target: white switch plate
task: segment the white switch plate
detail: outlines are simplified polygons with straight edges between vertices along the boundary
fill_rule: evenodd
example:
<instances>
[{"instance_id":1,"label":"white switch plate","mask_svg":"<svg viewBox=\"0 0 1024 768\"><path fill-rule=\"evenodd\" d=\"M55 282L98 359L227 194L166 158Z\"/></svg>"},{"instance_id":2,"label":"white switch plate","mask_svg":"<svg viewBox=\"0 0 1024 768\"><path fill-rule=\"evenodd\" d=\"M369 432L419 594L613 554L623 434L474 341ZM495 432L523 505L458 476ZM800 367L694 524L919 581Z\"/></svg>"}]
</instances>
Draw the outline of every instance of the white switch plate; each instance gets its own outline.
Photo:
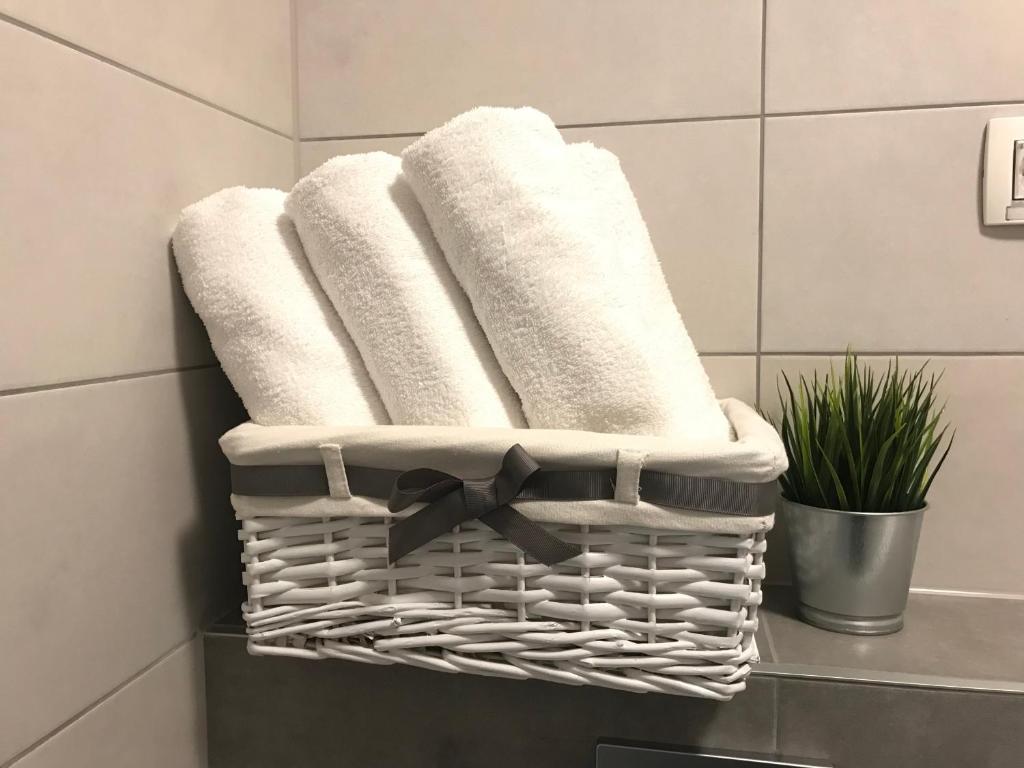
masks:
<instances>
[{"instance_id":1,"label":"white switch plate","mask_svg":"<svg viewBox=\"0 0 1024 768\"><path fill-rule=\"evenodd\" d=\"M1012 197L1013 201L1024 201L1024 138L1015 142L1013 169L1013 181L1012 179L1013 192Z\"/></svg>"},{"instance_id":2,"label":"white switch plate","mask_svg":"<svg viewBox=\"0 0 1024 768\"><path fill-rule=\"evenodd\" d=\"M1024 116L990 119L987 125L983 192L983 219L985 225L1024 225Z\"/></svg>"}]
</instances>

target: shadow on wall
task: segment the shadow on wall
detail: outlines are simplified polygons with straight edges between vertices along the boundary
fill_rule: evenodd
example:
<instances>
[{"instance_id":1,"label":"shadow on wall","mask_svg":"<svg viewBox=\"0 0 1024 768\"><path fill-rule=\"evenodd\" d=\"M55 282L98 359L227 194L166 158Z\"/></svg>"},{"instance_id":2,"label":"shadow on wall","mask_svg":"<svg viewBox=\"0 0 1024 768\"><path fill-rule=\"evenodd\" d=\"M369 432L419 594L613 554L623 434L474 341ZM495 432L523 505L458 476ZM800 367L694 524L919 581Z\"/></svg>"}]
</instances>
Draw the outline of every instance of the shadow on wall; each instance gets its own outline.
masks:
<instances>
[{"instance_id":1,"label":"shadow on wall","mask_svg":"<svg viewBox=\"0 0 1024 768\"><path fill-rule=\"evenodd\" d=\"M776 507L774 524L772 529L767 535L767 549L764 556L764 562L766 570L764 585L770 585L775 584L792 585L792 568L789 550L788 532L782 515L780 502ZM767 398L760 403L760 410L775 420L779 415L779 403L775 387L775 382L768 382Z\"/></svg>"},{"instance_id":2,"label":"shadow on wall","mask_svg":"<svg viewBox=\"0 0 1024 768\"><path fill-rule=\"evenodd\" d=\"M777 509L773 529L767 536L767 549L765 553L764 560L766 570L765 579L765 585L792 585L792 567L789 550L788 532L781 512Z\"/></svg>"},{"instance_id":3,"label":"shadow on wall","mask_svg":"<svg viewBox=\"0 0 1024 768\"><path fill-rule=\"evenodd\" d=\"M248 418L245 409L218 365L206 368L184 372L179 377L179 395L183 405L192 467L191 476L196 507L199 511L194 523L179 537L176 554L183 593L190 599L189 615L198 617L204 627L243 600L239 563L241 545L237 537L238 525L231 510L229 468L217 442L220 435ZM209 346L202 324L186 298L169 243L168 248L169 281L174 318L176 352L178 361L195 358L196 327Z\"/></svg>"},{"instance_id":4,"label":"shadow on wall","mask_svg":"<svg viewBox=\"0 0 1024 768\"><path fill-rule=\"evenodd\" d=\"M210 764L254 768L322 764L326 755L344 753L344 764L356 766L479 768L550 766L569 768L592 766L596 742L602 738L771 752L774 743L773 702L775 680L751 677L747 690L728 703L652 693L639 694L602 688L429 671L401 665L381 666L336 660L317 661L248 656L242 638L206 637L207 682Z\"/></svg>"}]
</instances>

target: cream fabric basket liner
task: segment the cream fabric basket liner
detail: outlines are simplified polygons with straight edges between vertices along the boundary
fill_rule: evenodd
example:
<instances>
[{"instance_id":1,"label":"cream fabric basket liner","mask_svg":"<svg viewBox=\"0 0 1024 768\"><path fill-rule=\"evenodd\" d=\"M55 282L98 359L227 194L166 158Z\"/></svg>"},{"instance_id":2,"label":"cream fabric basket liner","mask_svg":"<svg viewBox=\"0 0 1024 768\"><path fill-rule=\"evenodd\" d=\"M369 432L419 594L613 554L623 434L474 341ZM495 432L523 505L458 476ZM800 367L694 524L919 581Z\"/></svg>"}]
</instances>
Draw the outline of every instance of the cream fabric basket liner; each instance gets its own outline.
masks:
<instances>
[{"instance_id":1,"label":"cream fabric basket liner","mask_svg":"<svg viewBox=\"0 0 1024 768\"><path fill-rule=\"evenodd\" d=\"M745 516L668 508L643 502L629 494L628 483L635 483L639 467L660 472L754 484L772 483L787 467L784 448L775 430L747 405L733 398L720 401L736 437L728 443L687 442L663 438L560 430L410 426L336 427L324 426L290 426L264 427L247 422L227 432L219 442L230 463L240 466L324 464L328 477L337 477L346 465L403 471L425 466L466 478L493 475L508 447L518 443L545 469L617 469L617 500L567 501L515 501L515 508L531 519L551 523L643 526L656 529L739 534L766 531L772 526L772 514ZM239 519L267 516L308 517L390 517L385 500L351 495L332 489L332 496L263 497L232 495L232 504Z\"/></svg>"}]
</instances>

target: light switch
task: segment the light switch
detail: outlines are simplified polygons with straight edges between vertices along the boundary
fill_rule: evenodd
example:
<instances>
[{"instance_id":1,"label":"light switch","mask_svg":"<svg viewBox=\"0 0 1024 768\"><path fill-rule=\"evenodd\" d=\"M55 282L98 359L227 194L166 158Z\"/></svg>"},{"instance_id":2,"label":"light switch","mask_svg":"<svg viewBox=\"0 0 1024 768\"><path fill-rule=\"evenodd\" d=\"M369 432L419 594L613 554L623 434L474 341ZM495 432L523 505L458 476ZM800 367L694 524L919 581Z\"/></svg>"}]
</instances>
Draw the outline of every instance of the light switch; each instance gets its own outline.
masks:
<instances>
[{"instance_id":1,"label":"light switch","mask_svg":"<svg viewBox=\"0 0 1024 768\"><path fill-rule=\"evenodd\" d=\"M985 225L1024 225L1024 117L991 118L986 129L984 180L983 220Z\"/></svg>"}]
</instances>

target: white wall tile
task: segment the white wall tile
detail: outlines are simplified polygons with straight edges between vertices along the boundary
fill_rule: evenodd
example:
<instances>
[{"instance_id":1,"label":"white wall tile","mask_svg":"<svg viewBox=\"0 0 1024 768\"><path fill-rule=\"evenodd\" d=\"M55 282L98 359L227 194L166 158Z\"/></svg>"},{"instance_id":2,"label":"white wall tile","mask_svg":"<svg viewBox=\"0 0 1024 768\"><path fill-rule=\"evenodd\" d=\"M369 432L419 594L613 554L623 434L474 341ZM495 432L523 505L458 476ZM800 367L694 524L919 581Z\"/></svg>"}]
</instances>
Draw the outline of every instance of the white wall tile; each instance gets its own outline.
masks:
<instances>
[{"instance_id":1,"label":"white wall tile","mask_svg":"<svg viewBox=\"0 0 1024 768\"><path fill-rule=\"evenodd\" d=\"M5 277L0 282L0 335L4 340L0 390L211 362L212 355L200 325L187 305L169 249L169 238L181 208L228 185L289 186L293 175L292 142L14 25L0 22L0 164L5 182L0 186L0 250L4 255Z\"/></svg>"},{"instance_id":2,"label":"white wall tile","mask_svg":"<svg viewBox=\"0 0 1024 768\"><path fill-rule=\"evenodd\" d=\"M299 120L303 137L338 137L424 131L477 104L534 106L549 113L560 124L757 113L760 97L761 3L757 0L730 0L726 2L641 0L628 3L599 0L526 1L396 0L384 4L375 0L298 0Z\"/></svg>"},{"instance_id":3,"label":"white wall tile","mask_svg":"<svg viewBox=\"0 0 1024 768\"><path fill-rule=\"evenodd\" d=\"M129 0L45 0L0 0L0 11L19 20L97 54L287 134L292 134L291 47L289 0L180 0L174 3L140 2Z\"/></svg>"},{"instance_id":4,"label":"white wall tile","mask_svg":"<svg viewBox=\"0 0 1024 768\"><path fill-rule=\"evenodd\" d=\"M1021 45L1021 3L1017 0L831 0L768 0L766 20L766 107L769 112L780 112L1024 100Z\"/></svg>"},{"instance_id":5,"label":"white wall tile","mask_svg":"<svg viewBox=\"0 0 1024 768\"><path fill-rule=\"evenodd\" d=\"M715 355L713 356L703 356L701 360L718 398L737 398L752 406L756 403L756 357L752 355L735 356L731 355Z\"/></svg>"},{"instance_id":6,"label":"white wall tile","mask_svg":"<svg viewBox=\"0 0 1024 768\"><path fill-rule=\"evenodd\" d=\"M711 352L754 352L756 343L759 127L757 119L569 129L562 131L568 141L589 141L613 151L619 157L645 219L678 308L698 349Z\"/></svg>"},{"instance_id":7,"label":"white wall tile","mask_svg":"<svg viewBox=\"0 0 1024 768\"><path fill-rule=\"evenodd\" d=\"M1024 107L1012 108L964 108L780 118L768 118L766 130L763 281L763 349L770 352L840 352L849 344L864 351L1024 351L1024 302L1019 301L1024 278L1024 231L982 227L979 218L980 160L986 120L997 115L1024 114Z\"/></svg>"},{"instance_id":8,"label":"white wall tile","mask_svg":"<svg viewBox=\"0 0 1024 768\"><path fill-rule=\"evenodd\" d=\"M241 407L218 369L208 369L0 397L0 464L4 469L4 531L8 550L1 567L0 692L23 692L22 696L0 695L0 763L19 752L184 640L212 613L223 609L237 596L240 569L229 495L227 466L217 446L217 436L243 419Z\"/></svg>"},{"instance_id":9,"label":"white wall tile","mask_svg":"<svg viewBox=\"0 0 1024 768\"><path fill-rule=\"evenodd\" d=\"M1021 469L1021 447L1024 443L1024 356L945 356L932 359L931 370L944 371L941 394L948 399L946 416L957 432L951 452L930 493L913 579L914 587L1024 594L1024 573L1018 547L1024 536L1024 494L1018 481ZM781 369L792 379L801 372L828 369L829 357L766 356L762 361L762 406L771 413L777 413L776 379ZM905 365L917 367L928 358L900 357ZM781 544L780 537L769 536L769 551ZM864 361L884 366L885 358L869 357ZM773 556L768 555L768 567L771 575ZM768 577L774 580L782 571ZM778 559L787 560L781 551Z\"/></svg>"},{"instance_id":10,"label":"white wall tile","mask_svg":"<svg viewBox=\"0 0 1024 768\"><path fill-rule=\"evenodd\" d=\"M14 764L14 768L67 768L74 765L94 768L206 768L206 731L202 647L202 639L196 638L174 651L154 666L45 741Z\"/></svg>"}]
</instances>

